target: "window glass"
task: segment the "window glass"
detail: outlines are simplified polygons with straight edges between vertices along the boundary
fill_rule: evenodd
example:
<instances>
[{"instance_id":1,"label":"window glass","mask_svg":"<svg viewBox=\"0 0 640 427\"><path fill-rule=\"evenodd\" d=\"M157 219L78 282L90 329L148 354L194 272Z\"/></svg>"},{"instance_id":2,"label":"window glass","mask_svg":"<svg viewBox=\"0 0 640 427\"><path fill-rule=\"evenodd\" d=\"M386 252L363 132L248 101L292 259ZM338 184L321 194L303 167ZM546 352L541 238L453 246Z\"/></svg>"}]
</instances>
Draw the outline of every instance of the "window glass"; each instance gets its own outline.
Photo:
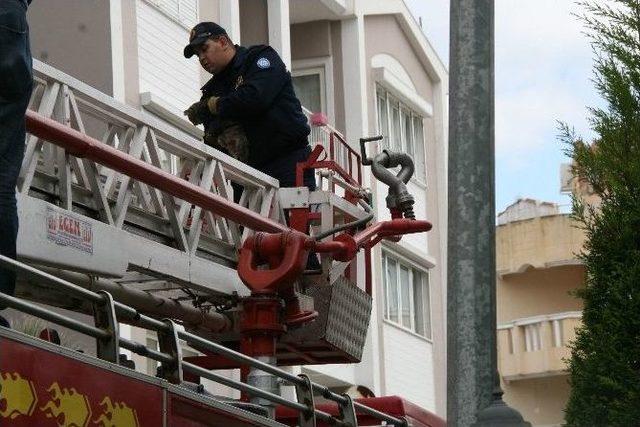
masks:
<instances>
[{"instance_id":1,"label":"window glass","mask_svg":"<svg viewBox=\"0 0 640 427\"><path fill-rule=\"evenodd\" d=\"M378 133L383 136L383 144L384 148L389 147L389 129L388 116L386 95L383 92L378 94L378 99L377 97L378 105Z\"/></svg>"},{"instance_id":2,"label":"window glass","mask_svg":"<svg viewBox=\"0 0 640 427\"><path fill-rule=\"evenodd\" d=\"M426 182L425 154L424 147L425 142L424 140L423 125L423 121L421 117L415 116L413 118L414 140L415 151L414 162L416 167L414 176L421 182Z\"/></svg>"},{"instance_id":3,"label":"window glass","mask_svg":"<svg viewBox=\"0 0 640 427\"><path fill-rule=\"evenodd\" d=\"M542 347L541 342L541 327L540 323L538 323L534 325L534 336L535 350L541 350Z\"/></svg>"},{"instance_id":4,"label":"window glass","mask_svg":"<svg viewBox=\"0 0 640 427\"><path fill-rule=\"evenodd\" d=\"M540 323L536 323L534 324L529 324L524 326L525 334L525 351L529 352L533 351L537 351L541 349Z\"/></svg>"},{"instance_id":5,"label":"window glass","mask_svg":"<svg viewBox=\"0 0 640 427\"><path fill-rule=\"evenodd\" d=\"M397 323L399 321L398 304L398 296L397 275L398 277L397 268L397 264L395 260L388 258L387 261L387 274L388 286L387 295L389 303L389 320Z\"/></svg>"},{"instance_id":6,"label":"window glass","mask_svg":"<svg viewBox=\"0 0 640 427\"><path fill-rule=\"evenodd\" d=\"M423 276L421 272L413 270L413 289L414 311L414 318L415 332L421 335L425 335L425 318L423 298Z\"/></svg>"},{"instance_id":7,"label":"window glass","mask_svg":"<svg viewBox=\"0 0 640 427\"><path fill-rule=\"evenodd\" d=\"M313 74L301 75L292 77L295 92L300 101L303 106L312 112L322 112L322 108L321 77L320 73L315 73Z\"/></svg>"},{"instance_id":8,"label":"window glass","mask_svg":"<svg viewBox=\"0 0 640 427\"><path fill-rule=\"evenodd\" d=\"M401 116L403 129L402 129L403 151L409 155L409 156L413 157L413 132L411 129L411 113L406 110L407 109L402 109Z\"/></svg>"},{"instance_id":9,"label":"window glass","mask_svg":"<svg viewBox=\"0 0 640 427\"><path fill-rule=\"evenodd\" d=\"M428 273L396 259L391 255L383 253L383 267L385 272L383 280L383 286L385 298L384 305L384 315L385 319L427 338L431 338L430 307Z\"/></svg>"},{"instance_id":10,"label":"window glass","mask_svg":"<svg viewBox=\"0 0 640 427\"><path fill-rule=\"evenodd\" d=\"M401 151L402 147L402 139L401 132L402 134L401 126L399 106L398 102L392 99L391 104L391 119L392 137L390 142L390 146L392 150Z\"/></svg>"},{"instance_id":11,"label":"window glass","mask_svg":"<svg viewBox=\"0 0 640 427\"><path fill-rule=\"evenodd\" d=\"M413 282L414 284L414 301L415 311L414 315L416 327L416 333L424 336L430 338L431 336L430 300L429 283L429 277L427 273L414 270Z\"/></svg>"},{"instance_id":12,"label":"window glass","mask_svg":"<svg viewBox=\"0 0 640 427\"><path fill-rule=\"evenodd\" d=\"M426 172L424 139L423 118L415 113L406 105L394 98L382 87L377 87L376 91L377 95L377 115L378 133L384 136L381 147L396 151L405 152L414 159L415 171L414 178L421 182L426 182Z\"/></svg>"},{"instance_id":13,"label":"window glass","mask_svg":"<svg viewBox=\"0 0 640 427\"><path fill-rule=\"evenodd\" d=\"M382 263L383 267L384 274L382 274L383 290L384 300L383 302L384 306L383 311L385 318L389 318L388 290L388 286L387 259L388 259L386 255L383 255Z\"/></svg>"},{"instance_id":14,"label":"window glass","mask_svg":"<svg viewBox=\"0 0 640 427\"><path fill-rule=\"evenodd\" d=\"M423 316L425 324L424 331L424 336L428 338L432 338L432 327L431 323L430 302L430 280L428 272L426 272L421 274L423 279L421 282L423 291L422 296L423 312Z\"/></svg>"},{"instance_id":15,"label":"window glass","mask_svg":"<svg viewBox=\"0 0 640 427\"><path fill-rule=\"evenodd\" d=\"M400 271L400 289L401 297L400 301L401 313L401 324L408 328L412 328L411 321L411 289L412 285L409 279L409 270L406 266L401 266Z\"/></svg>"}]
</instances>

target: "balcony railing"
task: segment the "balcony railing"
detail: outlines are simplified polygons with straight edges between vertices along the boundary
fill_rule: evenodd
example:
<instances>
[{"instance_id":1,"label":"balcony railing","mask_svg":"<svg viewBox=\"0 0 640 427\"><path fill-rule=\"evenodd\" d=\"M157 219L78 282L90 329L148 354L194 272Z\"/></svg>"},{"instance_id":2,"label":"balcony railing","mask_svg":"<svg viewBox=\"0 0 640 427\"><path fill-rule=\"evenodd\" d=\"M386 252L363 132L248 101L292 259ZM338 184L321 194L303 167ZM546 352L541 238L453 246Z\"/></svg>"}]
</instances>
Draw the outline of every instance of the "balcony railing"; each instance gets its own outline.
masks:
<instances>
[{"instance_id":1,"label":"balcony railing","mask_svg":"<svg viewBox=\"0 0 640 427\"><path fill-rule=\"evenodd\" d=\"M570 356L568 345L575 337L575 329L581 324L581 312L573 311L518 319L498 326L498 341L499 369L502 376L505 381L565 374L566 370L566 364L564 360Z\"/></svg>"},{"instance_id":2,"label":"balcony railing","mask_svg":"<svg viewBox=\"0 0 640 427\"><path fill-rule=\"evenodd\" d=\"M344 135L325 121L316 121L316 117L322 116L313 113L303 107L303 112L307 116L311 130L309 140L312 146L321 145L323 146L328 156L327 160L332 160L353 180L352 182L362 185L362 173L360 156L354 149L350 147Z\"/></svg>"}]
</instances>

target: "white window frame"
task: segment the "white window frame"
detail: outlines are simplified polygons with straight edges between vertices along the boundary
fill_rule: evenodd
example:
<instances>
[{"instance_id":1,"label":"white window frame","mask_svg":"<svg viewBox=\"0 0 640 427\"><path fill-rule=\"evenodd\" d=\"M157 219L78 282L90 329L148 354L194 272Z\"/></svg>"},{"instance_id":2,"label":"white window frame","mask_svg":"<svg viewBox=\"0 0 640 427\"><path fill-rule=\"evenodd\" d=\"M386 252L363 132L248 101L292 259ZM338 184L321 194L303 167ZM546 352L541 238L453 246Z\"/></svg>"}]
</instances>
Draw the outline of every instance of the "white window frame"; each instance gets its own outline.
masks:
<instances>
[{"instance_id":1,"label":"white window frame","mask_svg":"<svg viewBox=\"0 0 640 427\"><path fill-rule=\"evenodd\" d=\"M382 279L383 289L382 289L384 301L383 308L383 315L384 321L424 339L431 341L433 332L433 323L431 305L431 284L429 270L422 268L404 257L388 250L382 250ZM425 334L416 333L415 322L415 304L414 297L415 293L414 286L414 272L416 271L423 275L423 292L427 293L428 307L422 307L428 312L424 314L424 321L428 321L428 331L425 324ZM410 327L402 325L402 307L400 279L400 272L402 267L408 268L409 272L410 294L409 292L410 302ZM392 320L390 314L391 310L389 304L390 299L388 294L390 286L387 280L387 262L390 257L396 262L396 299L398 303L397 310L398 321Z\"/></svg>"},{"instance_id":2,"label":"white window frame","mask_svg":"<svg viewBox=\"0 0 640 427\"><path fill-rule=\"evenodd\" d=\"M330 123L335 123L334 93L333 70L333 61L331 56L292 60L292 69L291 73L292 77L316 74L320 74L321 94L321 104L322 112L327 115Z\"/></svg>"},{"instance_id":3,"label":"white window frame","mask_svg":"<svg viewBox=\"0 0 640 427\"><path fill-rule=\"evenodd\" d=\"M199 7L199 0L172 0L177 1L178 14L177 16L163 4L170 0L143 0L147 3L152 6L159 11L168 18L179 25L188 30L191 30L199 21L200 14ZM196 15L193 21L184 19L184 17L180 16L180 7L182 3L187 1L190 1L194 3Z\"/></svg>"},{"instance_id":4,"label":"white window frame","mask_svg":"<svg viewBox=\"0 0 640 427\"><path fill-rule=\"evenodd\" d=\"M410 140L411 148L411 154L414 159L418 151L416 148L418 141L414 140L416 135L415 126L416 119L422 123L422 142L422 159L421 166L416 165L416 172L411 179L422 186L426 185L427 166L426 159L426 144L424 124L424 116L412 109L410 105L405 102L381 84L375 84L375 101L376 123L377 133L382 135L383 129L380 122L379 112L380 108L379 103L381 98L385 99L387 118L387 127L389 135L384 135L383 144L384 148L399 149L405 153L409 153L408 146ZM395 131L392 114L392 108L391 104L398 102L399 110L400 142L392 146L390 139ZM411 118L410 137L407 139L405 124L402 118L402 112L408 113Z\"/></svg>"},{"instance_id":5,"label":"white window frame","mask_svg":"<svg viewBox=\"0 0 640 427\"><path fill-rule=\"evenodd\" d=\"M314 67L300 70L296 70L291 73L292 78L306 76L312 76L317 75L320 83L320 112L326 113L327 106L326 97L326 92L325 75L324 68ZM302 105L309 110L310 106ZM312 113L316 113L318 111L311 111Z\"/></svg>"},{"instance_id":6,"label":"white window frame","mask_svg":"<svg viewBox=\"0 0 640 427\"><path fill-rule=\"evenodd\" d=\"M433 117L433 106L426 100L419 95L412 83L405 81L411 77L401 78L385 66L380 67L374 66L372 71L375 83L391 93L398 98L412 110L416 112L423 117Z\"/></svg>"}]
</instances>

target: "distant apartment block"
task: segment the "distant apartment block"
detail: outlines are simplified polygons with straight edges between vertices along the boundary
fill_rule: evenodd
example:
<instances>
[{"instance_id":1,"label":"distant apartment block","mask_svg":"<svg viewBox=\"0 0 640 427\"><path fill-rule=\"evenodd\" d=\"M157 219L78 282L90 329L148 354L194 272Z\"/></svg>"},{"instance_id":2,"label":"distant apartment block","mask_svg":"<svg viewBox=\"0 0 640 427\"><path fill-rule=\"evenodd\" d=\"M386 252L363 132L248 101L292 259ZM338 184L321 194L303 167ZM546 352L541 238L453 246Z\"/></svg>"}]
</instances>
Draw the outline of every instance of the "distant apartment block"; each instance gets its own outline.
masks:
<instances>
[{"instance_id":1,"label":"distant apartment block","mask_svg":"<svg viewBox=\"0 0 640 427\"><path fill-rule=\"evenodd\" d=\"M567 346L575 336L575 329L581 322L582 301L571 293L583 285L584 268L576 257L584 242L584 234L566 214L561 214L557 205L530 199L520 199L499 214L496 236L497 266L497 291L498 363L505 401L520 411L524 418L535 426L558 426L564 423L564 410L569 394L568 376L564 359L570 357L570 351Z\"/></svg>"}]
</instances>

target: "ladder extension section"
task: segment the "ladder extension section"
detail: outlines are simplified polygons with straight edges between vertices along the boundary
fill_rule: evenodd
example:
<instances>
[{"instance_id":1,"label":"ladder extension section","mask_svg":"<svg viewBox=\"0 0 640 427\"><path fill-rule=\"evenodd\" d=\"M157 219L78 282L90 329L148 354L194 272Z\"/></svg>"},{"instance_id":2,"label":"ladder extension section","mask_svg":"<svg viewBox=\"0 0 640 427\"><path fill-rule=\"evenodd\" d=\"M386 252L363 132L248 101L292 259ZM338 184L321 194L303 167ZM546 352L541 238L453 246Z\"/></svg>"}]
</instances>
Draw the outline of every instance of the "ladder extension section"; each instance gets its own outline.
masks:
<instances>
[{"instance_id":1,"label":"ladder extension section","mask_svg":"<svg viewBox=\"0 0 640 427\"><path fill-rule=\"evenodd\" d=\"M81 158L87 158L156 188L160 188L171 195L175 195L188 202L222 217L227 218L233 218L235 222L254 230L274 233L288 231L288 227L202 188L174 175L123 152L100 142L89 136L50 119L43 117L32 111L27 111L26 116L27 127L31 134L62 146L68 154Z\"/></svg>"},{"instance_id":2,"label":"ladder extension section","mask_svg":"<svg viewBox=\"0 0 640 427\"><path fill-rule=\"evenodd\" d=\"M63 148L31 133L27 137L25 155L18 181L21 223L19 256L34 263L115 278L140 289L187 288L207 294L247 293L234 270L238 249L253 230L237 223L233 217L225 218L186 201L179 195L171 195L162 188L154 188L135 178L87 158L79 158ZM103 146L111 148L147 166L153 166L196 187L196 196L206 193L228 201L234 202L234 188L244 188L236 203L254 226L272 231L282 229L285 222L278 195L278 181L202 143L200 130L187 123L174 127L145 112L121 103L55 68L34 59L34 89L28 114L36 113Z\"/></svg>"}]
</instances>

